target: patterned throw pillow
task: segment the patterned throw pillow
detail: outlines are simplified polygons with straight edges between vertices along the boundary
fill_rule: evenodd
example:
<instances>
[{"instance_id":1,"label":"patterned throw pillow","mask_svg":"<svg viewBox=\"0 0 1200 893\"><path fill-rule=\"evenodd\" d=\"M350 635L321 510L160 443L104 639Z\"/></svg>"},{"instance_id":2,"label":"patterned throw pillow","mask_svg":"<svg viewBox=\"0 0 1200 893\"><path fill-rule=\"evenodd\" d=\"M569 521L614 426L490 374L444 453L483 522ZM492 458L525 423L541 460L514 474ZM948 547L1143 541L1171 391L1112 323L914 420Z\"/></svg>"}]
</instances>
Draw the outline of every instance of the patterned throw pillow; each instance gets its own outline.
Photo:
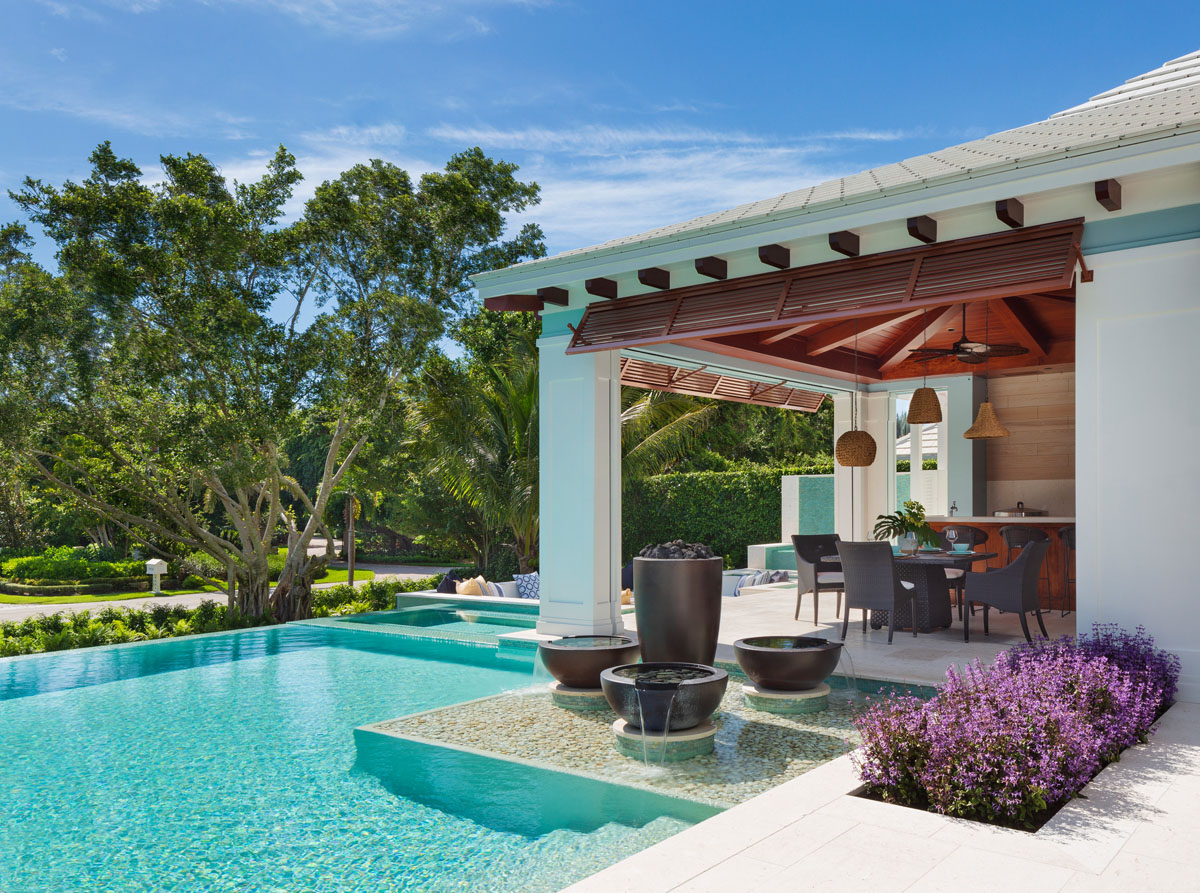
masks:
<instances>
[{"instance_id":1,"label":"patterned throw pillow","mask_svg":"<svg viewBox=\"0 0 1200 893\"><path fill-rule=\"evenodd\" d=\"M530 574L514 574L514 580L516 584L519 597L523 599L540 599L540 580L539 575L536 571Z\"/></svg>"},{"instance_id":2,"label":"patterned throw pillow","mask_svg":"<svg viewBox=\"0 0 1200 893\"><path fill-rule=\"evenodd\" d=\"M492 597L499 598L505 597L503 591L498 583L489 581L486 583L487 589L487 594Z\"/></svg>"},{"instance_id":3,"label":"patterned throw pillow","mask_svg":"<svg viewBox=\"0 0 1200 893\"><path fill-rule=\"evenodd\" d=\"M457 591L456 584L462 581L455 573L451 572L445 575L436 587L436 591L441 594L455 594Z\"/></svg>"}]
</instances>

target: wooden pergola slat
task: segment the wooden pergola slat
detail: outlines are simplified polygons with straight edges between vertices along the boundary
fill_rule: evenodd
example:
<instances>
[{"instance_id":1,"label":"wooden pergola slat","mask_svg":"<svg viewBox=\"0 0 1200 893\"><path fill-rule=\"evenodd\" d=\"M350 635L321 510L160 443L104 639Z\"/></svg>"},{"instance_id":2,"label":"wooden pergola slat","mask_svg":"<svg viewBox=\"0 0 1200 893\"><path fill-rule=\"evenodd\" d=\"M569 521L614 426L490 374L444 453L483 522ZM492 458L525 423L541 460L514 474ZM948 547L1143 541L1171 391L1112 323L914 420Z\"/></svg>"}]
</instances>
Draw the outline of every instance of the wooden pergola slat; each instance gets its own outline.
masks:
<instances>
[{"instance_id":1,"label":"wooden pergola slat","mask_svg":"<svg viewBox=\"0 0 1200 893\"><path fill-rule=\"evenodd\" d=\"M1057 291L1071 287L1079 254L1082 220L1078 219L713 283L709 283L588 305L566 352L578 353L697 338L743 334L816 322L904 312L923 307Z\"/></svg>"}]
</instances>

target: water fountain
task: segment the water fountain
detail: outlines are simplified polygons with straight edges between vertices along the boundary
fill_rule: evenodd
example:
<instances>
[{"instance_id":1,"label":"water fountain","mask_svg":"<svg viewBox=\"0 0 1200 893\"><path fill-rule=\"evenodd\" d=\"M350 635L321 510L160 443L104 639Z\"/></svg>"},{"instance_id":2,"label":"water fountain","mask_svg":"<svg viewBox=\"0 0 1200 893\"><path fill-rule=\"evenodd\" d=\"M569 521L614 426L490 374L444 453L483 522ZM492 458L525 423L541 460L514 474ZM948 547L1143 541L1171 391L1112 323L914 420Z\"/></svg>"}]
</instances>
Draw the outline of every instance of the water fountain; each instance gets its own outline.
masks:
<instances>
[{"instance_id":1,"label":"water fountain","mask_svg":"<svg viewBox=\"0 0 1200 893\"><path fill-rule=\"evenodd\" d=\"M552 701L555 705L573 710L586 711L605 709L607 705L601 685L601 671L609 667L629 663L638 659L640 652L639 640L623 635L577 635L539 643L538 657L556 681L549 684Z\"/></svg>"},{"instance_id":2,"label":"water fountain","mask_svg":"<svg viewBox=\"0 0 1200 893\"><path fill-rule=\"evenodd\" d=\"M600 674L603 690L609 704L620 718L613 725L615 747L620 753L634 758L641 757L644 762L674 762L709 753L713 750L716 726L708 719L719 706L728 682L728 673L714 667L689 663L656 662L607 668Z\"/></svg>"},{"instance_id":3,"label":"water fountain","mask_svg":"<svg viewBox=\"0 0 1200 893\"><path fill-rule=\"evenodd\" d=\"M735 656L743 670L752 681L742 685L747 703L755 709L778 714L799 714L819 712L826 709L831 688L825 681L838 665L842 647L842 643L831 643L821 637L789 636L763 636L738 640L734 644Z\"/></svg>"}]
</instances>

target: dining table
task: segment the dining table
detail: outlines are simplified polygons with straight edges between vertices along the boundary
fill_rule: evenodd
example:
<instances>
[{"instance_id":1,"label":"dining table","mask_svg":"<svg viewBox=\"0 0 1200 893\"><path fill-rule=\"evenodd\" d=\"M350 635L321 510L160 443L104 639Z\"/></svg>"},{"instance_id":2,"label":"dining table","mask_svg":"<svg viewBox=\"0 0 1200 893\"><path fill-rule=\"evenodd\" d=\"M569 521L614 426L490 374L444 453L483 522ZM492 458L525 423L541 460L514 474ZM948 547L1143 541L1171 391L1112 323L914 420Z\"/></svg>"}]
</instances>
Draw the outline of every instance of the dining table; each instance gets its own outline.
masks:
<instances>
[{"instance_id":1,"label":"dining table","mask_svg":"<svg viewBox=\"0 0 1200 893\"><path fill-rule=\"evenodd\" d=\"M895 554L894 559L901 579L914 585L917 630L924 633L951 626L953 619L949 582L944 570L956 567L967 572L974 563L998 557L998 553L983 551L952 551L923 548L912 554ZM895 628L909 630L914 626L909 604L905 602L897 606ZM877 630L888 624L889 612L872 610L870 616L870 626ZM836 555L822 556L822 561L840 564L840 557Z\"/></svg>"}]
</instances>

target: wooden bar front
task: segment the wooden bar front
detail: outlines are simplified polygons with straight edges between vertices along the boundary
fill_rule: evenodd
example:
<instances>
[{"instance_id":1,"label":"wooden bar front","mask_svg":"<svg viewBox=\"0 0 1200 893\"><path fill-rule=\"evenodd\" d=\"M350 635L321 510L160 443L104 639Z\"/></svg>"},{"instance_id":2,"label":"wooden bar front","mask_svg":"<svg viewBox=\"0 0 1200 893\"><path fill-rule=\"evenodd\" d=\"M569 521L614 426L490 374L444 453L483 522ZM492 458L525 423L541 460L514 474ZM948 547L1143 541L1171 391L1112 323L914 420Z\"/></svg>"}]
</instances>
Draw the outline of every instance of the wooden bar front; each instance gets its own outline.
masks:
<instances>
[{"instance_id":1,"label":"wooden bar front","mask_svg":"<svg viewBox=\"0 0 1200 893\"><path fill-rule=\"evenodd\" d=\"M1000 557L987 561L988 566L1001 567L1007 563L1008 550L999 534L1000 528L1011 525L1032 527L1044 530L1049 535L1050 547L1045 560L1049 576L1049 589L1044 575L1039 578L1039 592L1042 609L1061 610L1065 604L1067 610L1075 610L1075 595L1073 583L1066 594L1065 571L1068 558L1067 550L1058 534L1061 528L1074 525L1074 519L1057 518L1043 519L1036 516L1021 518L1002 518L990 517L958 517L951 519L929 519L930 526L939 531L950 525L960 525L980 528L988 533L988 540L980 547L982 551L996 552Z\"/></svg>"}]
</instances>

